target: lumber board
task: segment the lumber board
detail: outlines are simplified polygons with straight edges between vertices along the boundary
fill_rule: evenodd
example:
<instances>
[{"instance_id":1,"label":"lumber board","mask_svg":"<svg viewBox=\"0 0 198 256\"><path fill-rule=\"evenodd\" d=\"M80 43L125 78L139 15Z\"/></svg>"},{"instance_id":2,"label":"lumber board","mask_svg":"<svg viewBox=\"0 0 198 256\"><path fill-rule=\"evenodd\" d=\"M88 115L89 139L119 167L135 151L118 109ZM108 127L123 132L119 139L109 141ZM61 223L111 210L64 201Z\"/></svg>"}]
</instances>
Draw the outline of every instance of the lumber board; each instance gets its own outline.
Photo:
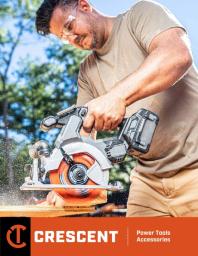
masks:
<instances>
[{"instance_id":1,"label":"lumber board","mask_svg":"<svg viewBox=\"0 0 198 256\"><path fill-rule=\"evenodd\" d=\"M22 205L18 206L0 206L0 217L52 217L71 216L78 215L80 214L91 213L95 211L95 207L64 207L60 208L52 206L29 205L28 205Z\"/></svg>"}]
</instances>

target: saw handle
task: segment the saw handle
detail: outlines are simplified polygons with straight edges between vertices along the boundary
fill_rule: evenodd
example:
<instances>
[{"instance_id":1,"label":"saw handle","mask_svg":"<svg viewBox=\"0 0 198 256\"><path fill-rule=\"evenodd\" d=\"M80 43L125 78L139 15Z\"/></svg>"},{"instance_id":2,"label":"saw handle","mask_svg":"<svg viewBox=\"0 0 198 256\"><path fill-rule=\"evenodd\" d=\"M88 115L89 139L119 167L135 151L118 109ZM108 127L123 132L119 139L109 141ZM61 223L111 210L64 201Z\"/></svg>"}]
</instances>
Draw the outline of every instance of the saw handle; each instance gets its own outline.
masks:
<instances>
[{"instance_id":1,"label":"saw handle","mask_svg":"<svg viewBox=\"0 0 198 256\"><path fill-rule=\"evenodd\" d=\"M88 111L88 108L86 107L76 107L74 104L74 106L59 112L54 116L49 116L43 119L40 125L40 129L45 132L47 132L52 129L55 128L61 128L68 123L70 117L73 115L79 116L82 120L82 125L83 123L83 121Z\"/></svg>"}]
</instances>

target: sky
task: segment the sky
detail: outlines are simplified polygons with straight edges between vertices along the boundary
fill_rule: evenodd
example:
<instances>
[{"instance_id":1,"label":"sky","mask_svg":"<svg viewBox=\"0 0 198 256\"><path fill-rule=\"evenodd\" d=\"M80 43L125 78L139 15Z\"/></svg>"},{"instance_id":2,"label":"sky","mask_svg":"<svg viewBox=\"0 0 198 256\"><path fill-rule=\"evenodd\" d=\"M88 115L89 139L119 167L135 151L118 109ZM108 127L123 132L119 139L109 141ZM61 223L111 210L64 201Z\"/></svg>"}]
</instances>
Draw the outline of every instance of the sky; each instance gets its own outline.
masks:
<instances>
[{"instance_id":1,"label":"sky","mask_svg":"<svg viewBox=\"0 0 198 256\"><path fill-rule=\"evenodd\" d=\"M162 3L172 11L180 21L187 29L189 36L191 40L192 48L195 62L198 64L198 37L197 33L198 21L197 13L198 9L198 1L194 0L159 0L158 2ZM13 60L12 70L17 63L18 58L23 57L28 54L32 57L36 57L44 60L44 50L46 46L50 43L48 39L37 36L35 31L35 35L28 36L24 37L14 56L14 62ZM120 13L125 11L131 7L137 1L131 0L120 0L122 1L116 0L91 0L91 2L94 6L96 8L102 12L109 15L117 15Z\"/></svg>"}]
</instances>

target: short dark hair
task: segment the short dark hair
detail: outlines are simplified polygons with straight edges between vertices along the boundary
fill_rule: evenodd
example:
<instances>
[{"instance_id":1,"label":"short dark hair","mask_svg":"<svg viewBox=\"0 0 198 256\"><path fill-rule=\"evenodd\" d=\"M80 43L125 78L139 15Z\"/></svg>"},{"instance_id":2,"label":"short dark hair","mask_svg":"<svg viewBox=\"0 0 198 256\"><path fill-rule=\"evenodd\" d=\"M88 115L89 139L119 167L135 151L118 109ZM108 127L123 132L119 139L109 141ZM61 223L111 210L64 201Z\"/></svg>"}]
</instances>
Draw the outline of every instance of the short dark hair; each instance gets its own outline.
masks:
<instances>
[{"instance_id":1,"label":"short dark hair","mask_svg":"<svg viewBox=\"0 0 198 256\"><path fill-rule=\"evenodd\" d=\"M44 36L49 34L50 32L50 22L53 12L55 9L55 8L59 6L68 7L78 3L78 0L44 0L40 7L39 8L36 13L36 21L35 23L37 31L39 34L44 35Z\"/></svg>"}]
</instances>

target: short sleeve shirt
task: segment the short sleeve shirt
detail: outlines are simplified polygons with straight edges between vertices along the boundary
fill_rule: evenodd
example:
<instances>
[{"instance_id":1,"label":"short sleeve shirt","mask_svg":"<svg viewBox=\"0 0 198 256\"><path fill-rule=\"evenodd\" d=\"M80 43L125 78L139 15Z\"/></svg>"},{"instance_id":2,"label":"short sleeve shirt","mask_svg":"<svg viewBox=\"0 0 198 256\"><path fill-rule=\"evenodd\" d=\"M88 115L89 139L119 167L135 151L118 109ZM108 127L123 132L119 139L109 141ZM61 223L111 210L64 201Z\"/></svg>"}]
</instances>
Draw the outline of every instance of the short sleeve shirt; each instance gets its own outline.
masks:
<instances>
[{"instance_id":1,"label":"short sleeve shirt","mask_svg":"<svg viewBox=\"0 0 198 256\"><path fill-rule=\"evenodd\" d=\"M104 46L100 50L89 55L81 65L78 80L79 88L77 104L82 106L89 101L110 91L118 82L134 72L140 67L148 55L148 51L151 41L159 34L169 29L177 27L184 29L180 23L170 11L162 5L152 1L140 1L129 10L123 14L117 16L110 36ZM154 136L150 150L147 154L138 154L134 156L138 159L136 170L143 173L153 173L157 174L177 172L183 169L198 168L198 74L194 64L181 80L167 90L143 99L136 102L127 107L126 116L130 116L141 108L145 108L158 114L160 121Z\"/></svg>"}]
</instances>

